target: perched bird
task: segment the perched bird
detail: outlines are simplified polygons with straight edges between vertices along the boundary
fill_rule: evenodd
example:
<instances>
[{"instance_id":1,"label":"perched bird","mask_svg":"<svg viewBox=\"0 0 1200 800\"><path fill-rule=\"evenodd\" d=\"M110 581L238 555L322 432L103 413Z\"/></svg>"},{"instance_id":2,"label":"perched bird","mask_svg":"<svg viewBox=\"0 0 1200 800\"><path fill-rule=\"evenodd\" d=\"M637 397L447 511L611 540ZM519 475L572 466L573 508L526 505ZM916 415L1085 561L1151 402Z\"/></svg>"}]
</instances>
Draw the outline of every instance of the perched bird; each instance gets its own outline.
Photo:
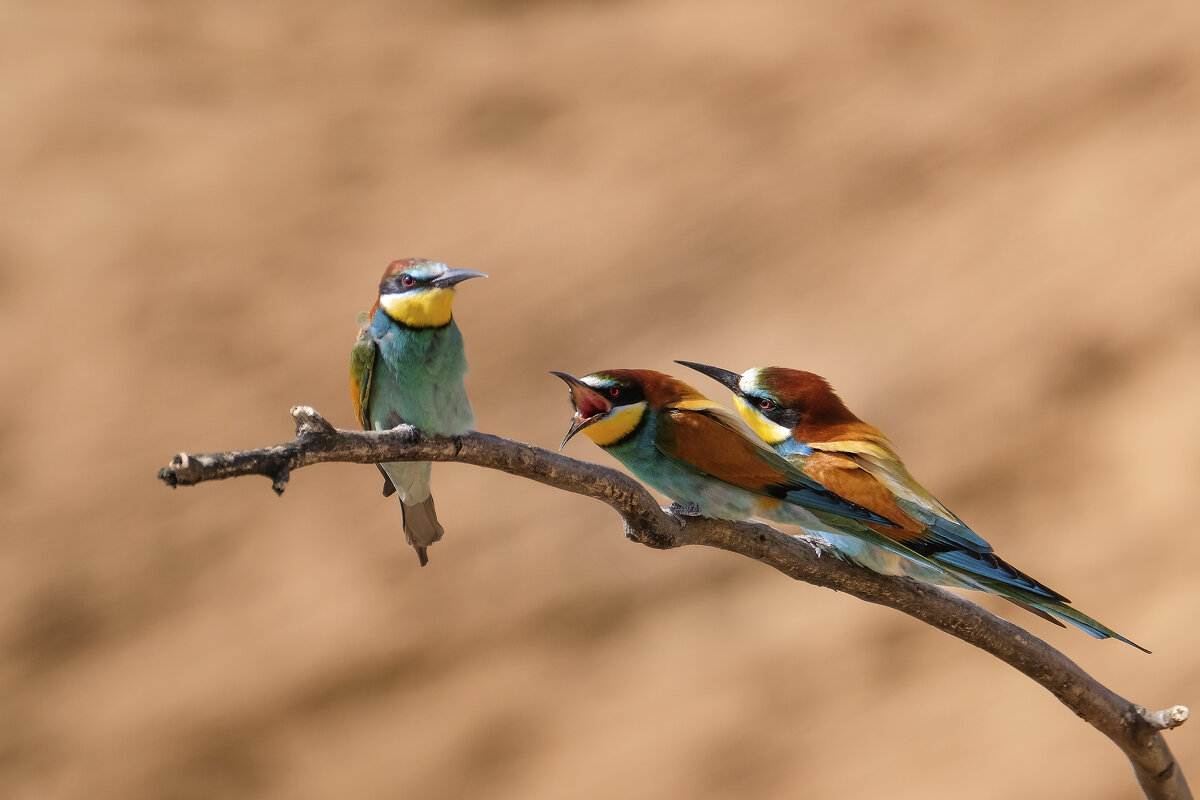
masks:
<instances>
[{"instance_id":1,"label":"perched bird","mask_svg":"<svg viewBox=\"0 0 1200 800\"><path fill-rule=\"evenodd\" d=\"M475 419L463 384L467 369L462 336L451 315L455 286L466 279L487 276L474 270L452 269L439 262L410 258L393 261L384 272L372 311L359 315L360 333L351 353L351 388L356 415L365 430L386 430L407 422L428 435L451 436L468 432ZM384 496L398 492L407 543L414 547L422 566L428 563L427 548L442 538L444 531L437 518L430 487L431 462L392 462L378 465L384 476Z\"/></svg>"},{"instance_id":2,"label":"perched bird","mask_svg":"<svg viewBox=\"0 0 1200 800\"><path fill-rule=\"evenodd\" d=\"M819 485L887 519L893 527L881 527L870 522L842 524L838 532L858 538L858 528L869 527L925 557L942 571L930 573L925 562L913 569L904 564L896 571L931 583L977 589L997 594L1058 625L1065 621L1098 638L1114 638L1147 652L1144 648L1068 605L1068 599L994 555L992 546L963 523L912 477L887 436L852 413L824 379L813 373L778 367L754 368L742 374L694 362L677 361L718 381L733 392L738 412L758 436ZM868 552L865 565L875 568Z\"/></svg>"},{"instance_id":3,"label":"perched bird","mask_svg":"<svg viewBox=\"0 0 1200 800\"><path fill-rule=\"evenodd\" d=\"M879 532L895 525L884 516L838 496L809 477L760 441L732 411L710 400L685 383L656 371L622 369L593 373L580 379L565 373L552 372L567 383L576 415L561 447L580 431L628 467L637 478L674 500L676 513L740 520L758 517L820 531L839 530L841 526L856 526L856 535L869 544L938 571L938 566L897 539Z\"/></svg>"}]
</instances>

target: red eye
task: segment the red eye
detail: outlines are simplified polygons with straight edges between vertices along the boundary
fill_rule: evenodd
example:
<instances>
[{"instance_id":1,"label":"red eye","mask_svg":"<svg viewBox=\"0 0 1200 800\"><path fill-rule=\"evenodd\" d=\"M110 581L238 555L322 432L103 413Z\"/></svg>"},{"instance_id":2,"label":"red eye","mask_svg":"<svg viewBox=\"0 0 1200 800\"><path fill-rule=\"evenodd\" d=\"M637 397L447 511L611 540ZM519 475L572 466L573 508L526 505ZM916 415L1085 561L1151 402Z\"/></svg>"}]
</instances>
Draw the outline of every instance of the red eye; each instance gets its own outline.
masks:
<instances>
[{"instance_id":1,"label":"red eye","mask_svg":"<svg viewBox=\"0 0 1200 800\"><path fill-rule=\"evenodd\" d=\"M765 411L774 408L776 404L771 400L767 398L760 398L757 404L759 408Z\"/></svg>"},{"instance_id":2,"label":"red eye","mask_svg":"<svg viewBox=\"0 0 1200 800\"><path fill-rule=\"evenodd\" d=\"M411 287L416 284L416 280L410 275L406 274L401 277L401 284L405 287Z\"/></svg>"},{"instance_id":3,"label":"red eye","mask_svg":"<svg viewBox=\"0 0 1200 800\"><path fill-rule=\"evenodd\" d=\"M615 398L620 395L620 389L617 387L610 387L608 391L609 395Z\"/></svg>"}]
</instances>

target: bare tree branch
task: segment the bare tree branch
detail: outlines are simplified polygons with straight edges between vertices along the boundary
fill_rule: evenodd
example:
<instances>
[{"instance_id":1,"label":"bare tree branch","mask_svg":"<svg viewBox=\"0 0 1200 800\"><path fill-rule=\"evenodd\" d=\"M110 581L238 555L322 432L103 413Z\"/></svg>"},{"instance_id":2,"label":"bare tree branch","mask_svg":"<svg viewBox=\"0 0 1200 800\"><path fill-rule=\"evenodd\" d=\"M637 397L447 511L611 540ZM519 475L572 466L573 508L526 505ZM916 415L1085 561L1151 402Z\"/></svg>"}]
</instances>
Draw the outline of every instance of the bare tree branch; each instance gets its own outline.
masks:
<instances>
[{"instance_id":1,"label":"bare tree branch","mask_svg":"<svg viewBox=\"0 0 1200 800\"><path fill-rule=\"evenodd\" d=\"M1145 796L1154 800L1191 800L1189 785L1160 732L1180 726L1189 716L1184 705L1151 712L1126 700L1102 685L1061 653L1024 630L945 590L908 579L884 576L831 557L822 557L818 541L792 536L760 523L691 518L684 521L661 509L643 486L620 472L512 440L475 432L452 438L425 437L409 425L382 432L337 430L310 407L292 408L298 437L291 442L258 450L199 455L179 454L158 476L171 487L253 474L268 476L276 493L282 493L292 470L319 462L455 461L498 470L603 501L619 513L629 538L660 550L694 544L715 547L758 560L793 578L899 610L995 656L1043 686L1078 716L1112 740L1128 758Z\"/></svg>"}]
</instances>

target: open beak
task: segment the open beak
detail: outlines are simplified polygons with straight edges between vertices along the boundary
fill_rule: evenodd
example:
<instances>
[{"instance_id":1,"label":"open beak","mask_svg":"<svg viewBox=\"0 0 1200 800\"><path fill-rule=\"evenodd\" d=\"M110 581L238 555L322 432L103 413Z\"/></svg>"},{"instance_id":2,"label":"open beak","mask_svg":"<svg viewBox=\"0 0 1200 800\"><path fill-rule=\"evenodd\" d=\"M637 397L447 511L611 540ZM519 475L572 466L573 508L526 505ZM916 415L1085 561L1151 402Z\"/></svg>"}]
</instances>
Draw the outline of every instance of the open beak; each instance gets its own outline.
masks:
<instances>
[{"instance_id":1,"label":"open beak","mask_svg":"<svg viewBox=\"0 0 1200 800\"><path fill-rule=\"evenodd\" d=\"M603 419L613 406L603 395L577 378L563 372L551 371L551 374L555 375L567 383L570 393L570 398L575 411L571 426L560 445L560 451L570 439L581 430Z\"/></svg>"},{"instance_id":2,"label":"open beak","mask_svg":"<svg viewBox=\"0 0 1200 800\"><path fill-rule=\"evenodd\" d=\"M432 285L438 288L451 288L463 281L473 278L484 277L488 277L486 274L478 271L466 269L450 269L432 281Z\"/></svg>"},{"instance_id":3,"label":"open beak","mask_svg":"<svg viewBox=\"0 0 1200 800\"><path fill-rule=\"evenodd\" d=\"M741 374L715 367L693 362L677 360L676 363L686 366L704 374L712 378L726 387L736 394L740 394L739 382L741 378Z\"/></svg>"}]
</instances>

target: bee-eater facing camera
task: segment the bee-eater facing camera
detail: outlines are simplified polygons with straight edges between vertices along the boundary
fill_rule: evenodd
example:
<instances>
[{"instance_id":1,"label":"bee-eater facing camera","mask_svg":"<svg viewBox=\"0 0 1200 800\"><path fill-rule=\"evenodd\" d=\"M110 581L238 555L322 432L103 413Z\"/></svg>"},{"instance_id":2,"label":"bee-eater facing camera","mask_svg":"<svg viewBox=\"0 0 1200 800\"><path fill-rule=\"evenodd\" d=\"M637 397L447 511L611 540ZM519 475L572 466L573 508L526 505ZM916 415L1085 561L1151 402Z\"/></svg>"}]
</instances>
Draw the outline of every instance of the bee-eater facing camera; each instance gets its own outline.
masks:
<instances>
[{"instance_id":1,"label":"bee-eater facing camera","mask_svg":"<svg viewBox=\"0 0 1200 800\"><path fill-rule=\"evenodd\" d=\"M881 572L897 571L931 583L977 589L999 595L1054 623L1068 622L1097 638L1115 638L1149 653L1145 649L1068 605L1068 599L994 555L992 546L963 523L912 477L888 437L853 414L825 379L813 373L778 367L755 368L740 373L693 362L677 361L716 380L733 392L738 412L759 437L817 484L888 519L893 528L873 526L878 533L900 542L939 566L941 574L901 564L899 570L879 569L867 553L851 555ZM854 522L837 533L858 537ZM833 543L842 547L844 535Z\"/></svg>"},{"instance_id":2,"label":"bee-eater facing camera","mask_svg":"<svg viewBox=\"0 0 1200 800\"><path fill-rule=\"evenodd\" d=\"M456 285L468 279L488 276L474 270L452 269L439 262L410 258L393 261L384 272L372 311L360 316L360 334L352 350L351 386L356 415L365 430L387 430L405 422L430 435L451 436L468 432L475 421L463 382L467 369L462 336L450 313ZM384 495L399 494L406 540L415 549L422 567L428 562L427 549L445 533L437 518L430 487L431 462L393 462L378 465L384 476Z\"/></svg>"},{"instance_id":3,"label":"bee-eater facing camera","mask_svg":"<svg viewBox=\"0 0 1200 800\"><path fill-rule=\"evenodd\" d=\"M881 550L924 566L929 572L942 574L941 568L903 542L878 532L895 526L886 517L831 492L774 452L752 433L734 412L708 399L686 384L665 374L649 370L620 369L598 372L579 378L561 372L552 372L567 383L575 414L563 444L581 432L624 464L638 479L672 499L683 512L739 521L759 517L835 535L845 527L853 527L857 538Z\"/></svg>"}]
</instances>

